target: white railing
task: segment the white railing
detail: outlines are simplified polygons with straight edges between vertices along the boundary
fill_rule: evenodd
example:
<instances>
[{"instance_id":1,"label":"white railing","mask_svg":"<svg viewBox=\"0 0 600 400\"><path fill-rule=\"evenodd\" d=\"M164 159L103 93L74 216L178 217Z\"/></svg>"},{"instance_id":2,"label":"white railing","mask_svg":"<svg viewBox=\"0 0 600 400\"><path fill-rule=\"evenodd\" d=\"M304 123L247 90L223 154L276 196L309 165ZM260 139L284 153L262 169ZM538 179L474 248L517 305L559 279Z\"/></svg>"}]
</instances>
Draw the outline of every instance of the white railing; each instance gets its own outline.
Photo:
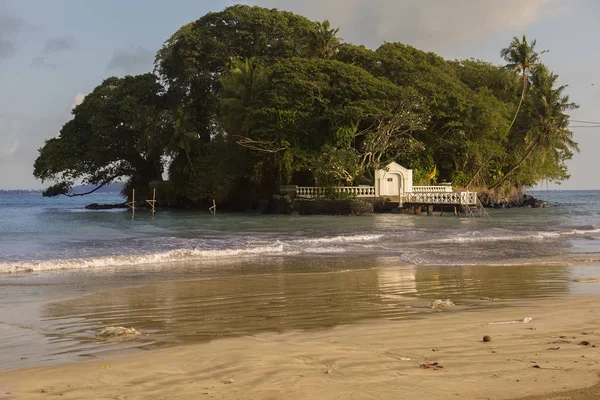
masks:
<instances>
[{"instance_id":1,"label":"white railing","mask_svg":"<svg viewBox=\"0 0 600 400\"><path fill-rule=\"evenodd\" d=\"M477 202L477 192L412 192L410 193L405 193L402 197L402 203L428 204L444 204L467 205L475 205Z\"/></svg>"},{"instance_id":2,"label":"white railing","mask_svg":"<svg viewBox=\"0 0 600 400\"><path fill-rule=\"evenodd\" d=\"M461 204L472 205L476 205L478 201L477 192L460 192L461 198Z\"/></svg>"},{"instance_id":3,"label":"white railing","mask_svg":"<svg viewBox=\"0 0 600 400\"><path fill-rule=\"evenodd\" d=\"M403 194L400 199L402 203L431 204L477 205L477 192L452 192L451 187L445 186L414 186L412 192ZM354 187L295 187L296 196L300 198L312 198L325 197L327 193L335 192L347 194L350 196L359 198L363 197L376 197L375 187L371 186L356 186Z\"/></svg>"},{"instance_id":4,"label":"white railing","mask_svg":"<svg viewBox=\"0 0 600 400\"><path fill-rule=\"evenodd\" d=\"M342 193L347 194L350 196L359 197L375 197L375 187L371 186L360 186L356 187L332 187L328 188L322 187L296 187L296 197L310 198L323 197L327 193L331 191L338 193Z\"/></svg>"},{"instance_id":5,"label":"white railing","mask_svg":"<svg viewBox=\"0 0 600 400\"><path fill-rule=\"evenodd\" d=\"M413 186L413 192L425 192L429 193L432 192L452 192L453 190L451 186Z\"/></svg>"}]
</instances>

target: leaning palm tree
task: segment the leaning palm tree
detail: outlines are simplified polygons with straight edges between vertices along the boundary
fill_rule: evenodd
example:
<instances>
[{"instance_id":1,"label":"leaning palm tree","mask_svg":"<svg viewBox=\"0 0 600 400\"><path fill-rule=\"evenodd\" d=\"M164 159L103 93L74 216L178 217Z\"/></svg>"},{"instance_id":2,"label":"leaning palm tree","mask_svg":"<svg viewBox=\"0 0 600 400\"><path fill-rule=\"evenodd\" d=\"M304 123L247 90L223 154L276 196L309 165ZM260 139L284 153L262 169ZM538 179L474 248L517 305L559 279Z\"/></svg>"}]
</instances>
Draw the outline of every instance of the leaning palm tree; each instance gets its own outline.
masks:
<instances>
[{"instance_id":1,"label":"leaning palm tree","mask_svg":"<svg viewBox=\"0 0 600 400\"><path fill-rule=\"evenodd\" d=\"M527 91L530 81L530 77L539 63L539 55L545 52L538 53L535 51L536 39L529 43L524 34L521 40L517 37L514 37L509 46L501 50L500 55L507 63L504 68L514 74L521 75L522 83L521 94L518 105L513 118L506 132L509 133L516 121L526 96ZM492 158L488 157L482 163L478 169L473 175L467 185L468 188L479 176Z\"/></svg>"},{"instance_id":2,"label":"leaning palm tree","mask_svg":"<svg viewBox=\"0 0 600 400\"><path fill-rule=\"evenodd\" d=\"M522 90L520 99L512 121L508 129L509 132L517 118L526 95L527 90L531 73L539 62L539 53L535 52L536 39L529 43L524 34L521 41L518 37L514 37L509 46L501 50L501 56L507 63L504 68L513 73L522 75Z\"/></svg>"},{"instance_id":3,"label":"leaning palm tree","mask_svg":"<svg viewBox=\"0 0 600 400\"><path fill-rule=\"evenodd\" d=\"M326 20L321 23L317 23L317 29L314 40L315 52L318 58L325 59L330 58L338 52L343 39L337 36L340 28L332 29L329 21Z\"/></svg>"},{"instance_id":4,"label":"leaning palm tree","mask_svg":"<svg viewBox=\"0 0 600 400\"><path fill-rule=\"evenodd\" d=\"M489 188L494 189L501 185L518 170L520 166L536 152L540 153L543 157L550 156L556 161L560 162L561 154L565 151L579 151L578 145L573 139L573 133L569 128L569 115L565 113L578 108L577 104L570 102L569 96L564 94L567 85L557 86L558 76L550 71L543 64L539 64L532 76L532 85L534 92L531 102L531 114L533 119L525 136L524 141L526 146L522 156L519 160L500 180Z\"/></svg>"}]
</instances>

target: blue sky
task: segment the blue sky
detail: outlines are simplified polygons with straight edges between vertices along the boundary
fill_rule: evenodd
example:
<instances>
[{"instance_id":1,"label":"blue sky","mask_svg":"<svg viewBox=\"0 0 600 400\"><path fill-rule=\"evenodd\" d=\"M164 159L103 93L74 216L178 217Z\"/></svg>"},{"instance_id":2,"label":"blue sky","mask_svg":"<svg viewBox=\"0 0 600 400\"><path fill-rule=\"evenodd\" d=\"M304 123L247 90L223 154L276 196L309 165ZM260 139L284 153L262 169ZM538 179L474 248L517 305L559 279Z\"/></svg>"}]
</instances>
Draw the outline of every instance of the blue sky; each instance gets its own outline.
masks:
<instances>
[{"instance_id":1,"label":"blue sky","mask_svg":"<svg viewBox=\"0 0 600 400\"><path fill-rule=\"evenodd\" d=\"M210 11L217 11L235 3L227 0L0 0L0 188L39 188L43 185L32 177L32 165L45 139L56 136L62 124L68 120L72 105L107 77L151 71L155 52L178 28ZM398 41L451 58L476 58L500 64L499 50L507 45L513 36L525 33L538 41L538 49L550 49L542 60L561 76L561 83L568 84L570 97L582 107L572 114L574 119L600 121L600 79L597 74L600 64L600 27L597 23L600 12L600 3L593 0L268 0L253 0L245 3L291 10L319 20L327 18L341 28L340 34L347 41L374 47L385 41ZM596 155L600 147L600 129L574 129L582 150L569 164L572 178L561 186L566 189L600 189L600 158Z\"/></svg>"}]
</instances>

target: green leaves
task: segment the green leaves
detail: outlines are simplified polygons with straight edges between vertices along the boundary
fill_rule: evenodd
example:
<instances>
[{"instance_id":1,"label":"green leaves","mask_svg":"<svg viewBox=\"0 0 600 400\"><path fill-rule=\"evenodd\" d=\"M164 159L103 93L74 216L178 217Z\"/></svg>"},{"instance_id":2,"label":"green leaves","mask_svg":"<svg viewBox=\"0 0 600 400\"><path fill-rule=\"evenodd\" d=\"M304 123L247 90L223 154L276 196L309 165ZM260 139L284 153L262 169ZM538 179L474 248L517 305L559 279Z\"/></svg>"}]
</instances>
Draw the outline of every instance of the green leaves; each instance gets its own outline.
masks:
<instances>
[{"instance_id":1,"label":"green leaves","mask_svg":"<svg viewBox=\"0 0 600 400\"><path fill-rule=\"evenodd\" d=\"M515 38L501 53L506 61L506 67L475 60L448 61L439 56L399 43L385 43L375 50L343 42L329 21L315 22L289 12L237 4L220 12L210 13L182 27L169 38L156 56L156 73L104 80L73 112L73 118L64 125L58 137L47 141L34 165L34 175L44 181L58 182L46 194L67 194L74 181L102 185L123 176L133 185L143 186L161 178L163 169L169 164L170 187L178 202L227 201L242 205L250 198L273 195L281 183L344 185L372 182L373 170L393 160L413 169L415 180L426 182L434 168L439 180L453 180L456 185L498 186L531 185L542 179L560 180L568 176L565 163L578 149L568 125L568 112L577 106L570 102L556 75L540 64L535 41Z\"/></svg>"},{"instance_id":2,"label":"green leaves","mask_svg":"<svg viewBox=\"0 0 600 400\"><path fill-rule=\"evenodd\" d=\"M132 177L136 175L147 181L161 179L162 169L161 159L167 138L165 134L168 130L164 112L163 89L153 74L147 74L134 77L128 76L124 78L109 78L88 95L83 102L73 110L73 119L64 125L58 137L47 141L34 165L34 175L43 181L54 180L60 182L47 191L47 195L66 194L72 182L77 181L94 185L105 185L120 177Z\"/></svg>"}]
</instances>

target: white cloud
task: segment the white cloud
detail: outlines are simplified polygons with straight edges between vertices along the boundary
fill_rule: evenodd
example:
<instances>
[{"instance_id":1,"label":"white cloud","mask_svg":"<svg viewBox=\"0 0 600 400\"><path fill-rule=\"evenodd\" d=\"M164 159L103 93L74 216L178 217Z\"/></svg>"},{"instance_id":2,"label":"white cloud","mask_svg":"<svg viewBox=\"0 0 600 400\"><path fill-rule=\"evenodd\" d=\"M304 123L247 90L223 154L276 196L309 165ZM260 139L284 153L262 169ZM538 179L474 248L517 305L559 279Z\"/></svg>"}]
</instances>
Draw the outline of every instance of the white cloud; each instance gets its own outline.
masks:
<instances>
[{"instance_id":1,"label":"white cloud","mask_svg":"<svg viewBox=\"0 0 600 400\"><path fill-rule=\"evenodd\" d=\"M74 108L82 103L87 95L88 94L81 93L77 93L74 99L74 103L72 104L71 109L75 109Z\"/></svg>"},{"instance_id":2,"label":"white cloud","mask_svg":"<svg viewBox=\"0 0 600 400\"><path fill-rule=\"evenodd\" d=\"M40 182L35 180L32 173L33 169L33 164L38 155L37 149L42 146L45 140L56 135L63 122L60 117L45 118L26 115L7 114L0 111L0 140L7 145L0 147L0 188L26 188L41 187Z\"/></svg>"},{"instance_id":3,"label":"white cloud","mask_svg":"<svg viewBox=\"0 0 600 400\"><path fill-rule=\"evenodd\" d=\"M393 1L386 0L253 0L254 4L293 11L315 20L329 19L333 25L341 28L341 35L346 41L356 44L363 44L374 49L386 41L406 43L427 51L443 52L486 40L493 34L506 31L522 31L540 19L550 16L565 0L400 0Z\"/></svg>"}]
</instances>

